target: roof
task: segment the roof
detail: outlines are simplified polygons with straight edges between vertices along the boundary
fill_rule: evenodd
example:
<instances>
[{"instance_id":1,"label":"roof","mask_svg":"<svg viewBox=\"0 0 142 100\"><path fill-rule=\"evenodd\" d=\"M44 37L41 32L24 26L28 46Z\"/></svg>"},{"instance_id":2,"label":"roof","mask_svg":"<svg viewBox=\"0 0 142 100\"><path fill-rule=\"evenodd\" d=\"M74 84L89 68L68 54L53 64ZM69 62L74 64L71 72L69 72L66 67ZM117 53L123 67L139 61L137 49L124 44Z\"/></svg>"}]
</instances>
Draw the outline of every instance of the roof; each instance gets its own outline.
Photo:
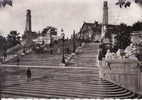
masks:
<instances>
[{"instance_id":1,"label":"roof","mask_svg":"<svg viewBox=\"0 0 142 100\"><path fill-rule=\"evenodd\" d=\"M100 24L92 23L88 23L84 22L80 31L83 31L84 28L88 28L89 27L94 31L95 31L97 30L95 29L100 30L102 25Z\"/></svg>"},{"instance_id":2,"label":"roof","mask_svg":"<svg viewBox=\"0 0 142 100\"><path fill-rule=\"evenodd\" d=\"M86 30L84 29L89 27L95 32L96 31L101 32L101 30L102 24L98 24L97 22L93 23L90 23L84 22L80 31L81 32L84 30ZM120 27L120 25L117 25L109 24L107 25L108 29L112 29Z\"/></svg>"}]
</instances>

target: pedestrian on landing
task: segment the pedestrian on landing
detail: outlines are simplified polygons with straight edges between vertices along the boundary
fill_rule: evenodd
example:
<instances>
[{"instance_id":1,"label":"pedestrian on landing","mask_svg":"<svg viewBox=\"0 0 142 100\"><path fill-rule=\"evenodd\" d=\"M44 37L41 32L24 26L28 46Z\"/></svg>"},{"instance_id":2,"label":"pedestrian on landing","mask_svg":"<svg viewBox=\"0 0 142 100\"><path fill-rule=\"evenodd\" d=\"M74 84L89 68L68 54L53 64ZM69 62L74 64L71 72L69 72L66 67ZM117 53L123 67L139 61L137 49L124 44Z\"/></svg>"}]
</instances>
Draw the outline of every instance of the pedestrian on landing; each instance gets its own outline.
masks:
<instances>
[{"instance_id":1,"label":"pedestrian on landing","mask_svg":"<svg viewBox=\"0 0 142 100\"><path fill-rule=\"evenodd\" d=\"M24 48L23 51L24 54L26 54L26 48Z\"/></svg>"},{"instance_id":2,"label":"pedestrian on landing","mask_svg":"<svg viewBox=\"0 0 142 100\"><path fill-rule=\"evenodd\" d=\"M21 57L17 56L17 65L21 64L20 63L20 58Z\"/></svg>"},{"instance_id":3,"label":"pedestrian on landing","mask_svg":"<svg viewBox=\"0 0 142 100\"><path fill-rule=\"evenodd\" d=\"M30 81L31 79L32 73L30 68L28 68L27 71L26 75L27 73L27 81Z\"/></svg>"}]
</instances>

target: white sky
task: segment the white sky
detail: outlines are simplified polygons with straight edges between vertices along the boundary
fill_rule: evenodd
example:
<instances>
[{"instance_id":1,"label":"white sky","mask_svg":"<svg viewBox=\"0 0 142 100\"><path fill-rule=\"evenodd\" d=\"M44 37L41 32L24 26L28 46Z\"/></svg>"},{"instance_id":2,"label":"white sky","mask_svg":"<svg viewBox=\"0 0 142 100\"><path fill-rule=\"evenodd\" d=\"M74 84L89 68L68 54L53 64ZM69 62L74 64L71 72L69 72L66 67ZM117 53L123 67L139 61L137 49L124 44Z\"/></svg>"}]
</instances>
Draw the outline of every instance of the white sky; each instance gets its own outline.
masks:
<instances>
[{"instance_id":1,"label":"white sky","mask_svg":"<svg viewBox=\"0 0 142 100\"><path fill-rule=\"evenodd\" d=\"M93 22L96 20L100 22L102 21L102 12L103 0L13 0L13 7L6 6L8 7L4 8L0 8L0 32L4 33L4 35L8 33L11 30L16 30L22 34L25 28L25 21L26 9L31 9L32 13L32 30L35 31L40 31L45 27L49 25L52 25L58 28L59 32L63 27L66 35L70 36L71 32L72 34L74 28L77 32L80 29L84 21L87 22ZM137 4L133 3L132 4L130 8L124 8L120 9L119 6L115 6L116 1L118 0L108 0L109 4L109 23L112 24L118 24L122 22L126 23L130 25L139 20L142 20L142 9Z\"/></svg>"}]
</instances>

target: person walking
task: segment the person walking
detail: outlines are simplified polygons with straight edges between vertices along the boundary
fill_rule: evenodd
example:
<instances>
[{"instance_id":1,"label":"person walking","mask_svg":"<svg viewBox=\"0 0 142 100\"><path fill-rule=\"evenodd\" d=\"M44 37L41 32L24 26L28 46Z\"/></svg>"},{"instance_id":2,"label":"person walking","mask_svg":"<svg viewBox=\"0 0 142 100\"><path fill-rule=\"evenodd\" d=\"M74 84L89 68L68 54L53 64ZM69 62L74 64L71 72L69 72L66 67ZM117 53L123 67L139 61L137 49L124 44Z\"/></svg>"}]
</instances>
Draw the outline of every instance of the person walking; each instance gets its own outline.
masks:
<instances>
[{"instance_id":1,"label":"person walking","mask_svg":"<svg viewBox=\"0 0 142 100\"><path fill-rule=\"evenodd\" d=\"M27 75L27 81L30 81L31 79L32 73L30 68L28 68L26 73Z\"/></svg>"}]
</instances>

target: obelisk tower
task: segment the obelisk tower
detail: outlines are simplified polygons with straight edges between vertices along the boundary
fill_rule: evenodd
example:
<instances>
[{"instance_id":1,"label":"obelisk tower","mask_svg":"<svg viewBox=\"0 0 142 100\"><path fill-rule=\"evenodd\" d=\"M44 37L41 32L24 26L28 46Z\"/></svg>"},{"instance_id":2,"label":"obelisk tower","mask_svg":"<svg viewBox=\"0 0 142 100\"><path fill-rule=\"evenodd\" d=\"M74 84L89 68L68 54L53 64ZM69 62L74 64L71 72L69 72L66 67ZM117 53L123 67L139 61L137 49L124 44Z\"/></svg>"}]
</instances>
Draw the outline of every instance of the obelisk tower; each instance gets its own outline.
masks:
<instances>
[{"instance_id":1,"label":"obelisk tower","mask_svg":"<svg viewBox=\"0 0 142 100\"><path fill-rule=\"evenodd\" d=\"M31 10L29 9L27 9L26 14L26 22L25 26L24 37L22 38L27 39L31 39L32 37L31 38L32 31L32 27L31 14Z\"/></svg>"},{"instance_id":2,"label":"obelisk tower","mask_svg":"<svg viewBox=\"0 0 142 100\"><path fill-rule=\"evenodd\" d=\"M31 20L31 10L29 8L27 11L26 17L26 21L25 32L31 32L32 31Z\"/></svg>"},{"instance_id":3,"label":"obelisk tower","mask_svg":"<svg viewBox=\"0 0 142 100\"><path fill-rule=\"evenodd\" d=\"M104 25L108 25L108 2L106 1L104 1L103 12L103 23Z\"/></svg>"},{"instance_id":4,"label":"obelisk tower","mask_svg":"<svg viewBox=\"0 0 142 100\"><path fill-rule=\"evenodd\" d=\"M102 26L102 30L101 41L103 42L105 40L107 32L108 20L108 2L106 1L104 1L103 8L103 17Z\"/></svg>"}]
</instances>

